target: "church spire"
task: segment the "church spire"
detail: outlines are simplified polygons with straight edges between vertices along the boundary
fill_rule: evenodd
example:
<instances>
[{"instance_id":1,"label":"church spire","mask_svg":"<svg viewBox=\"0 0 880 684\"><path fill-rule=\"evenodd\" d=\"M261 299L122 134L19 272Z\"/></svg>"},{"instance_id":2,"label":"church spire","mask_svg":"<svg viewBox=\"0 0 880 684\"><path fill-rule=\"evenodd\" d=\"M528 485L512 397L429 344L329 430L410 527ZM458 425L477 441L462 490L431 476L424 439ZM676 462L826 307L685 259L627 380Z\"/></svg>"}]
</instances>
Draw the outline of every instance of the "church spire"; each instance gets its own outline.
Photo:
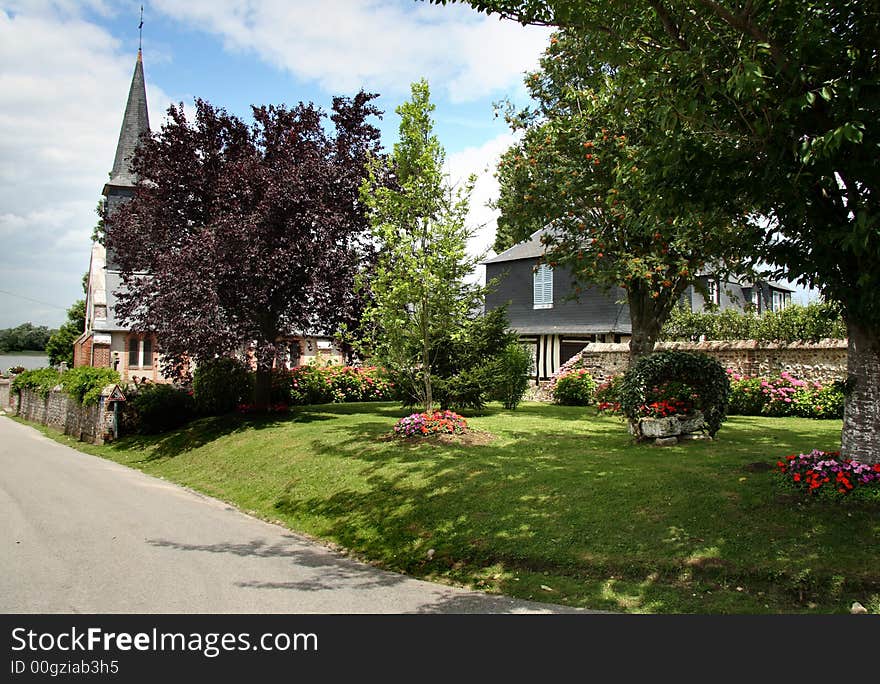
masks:
<instances>
[{"instance_id":1,"label":"church spire","mask_svg":"<svg viewBox=\"0 0 880 684\"><path fill-rule=\"evenodd\" d=\"M143 67L142 54L139 48L117 146L116 152L108 186L134 187L136 179L129 167L131 158L138 144L140 135L145 132L149 131L149 124Z\"/></svg>"}]
</instances>

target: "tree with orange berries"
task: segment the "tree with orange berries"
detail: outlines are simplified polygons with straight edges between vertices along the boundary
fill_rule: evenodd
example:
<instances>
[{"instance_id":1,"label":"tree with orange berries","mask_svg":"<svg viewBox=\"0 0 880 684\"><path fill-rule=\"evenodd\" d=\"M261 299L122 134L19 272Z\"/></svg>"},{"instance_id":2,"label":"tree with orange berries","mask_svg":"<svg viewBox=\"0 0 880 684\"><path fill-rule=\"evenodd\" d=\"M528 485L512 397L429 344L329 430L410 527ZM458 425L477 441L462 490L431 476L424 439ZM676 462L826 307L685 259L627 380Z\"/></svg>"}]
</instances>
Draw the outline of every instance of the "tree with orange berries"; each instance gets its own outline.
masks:
<instances>
[{"instance_id":1,"label":"tree with orange berries","mask_svg":"<svg viewBox=\"0 0 880 684\"><path fill-rule=\"evenodd\" d=\"M590 68L580 61L584 52L583 37L570 31L553 34L538 71L526 75L525 84L538 105L534 110L507 112L508 121L523 137L501 157L497 172L501 190L497 206L501 210L495 247L499 252L544 227L545 262L570 270L576 289L595 284L606 290L622 287L626 292L632 326L630 361L652 351L663 324L689 284L702 288L697 277L708 269L716 274L745 269L757 241L757 230L744 220L736 220L742 209L731 196L729 206L701 202L696 198L673 205L665 200L666 190L694 171L685 158L660 158L648 141L659 132L649 110L632 105L622 111L617 104L617 92L625 75ZM687 145L687 131L678 131L682 144Z\"/></svg>"}]
</instances>

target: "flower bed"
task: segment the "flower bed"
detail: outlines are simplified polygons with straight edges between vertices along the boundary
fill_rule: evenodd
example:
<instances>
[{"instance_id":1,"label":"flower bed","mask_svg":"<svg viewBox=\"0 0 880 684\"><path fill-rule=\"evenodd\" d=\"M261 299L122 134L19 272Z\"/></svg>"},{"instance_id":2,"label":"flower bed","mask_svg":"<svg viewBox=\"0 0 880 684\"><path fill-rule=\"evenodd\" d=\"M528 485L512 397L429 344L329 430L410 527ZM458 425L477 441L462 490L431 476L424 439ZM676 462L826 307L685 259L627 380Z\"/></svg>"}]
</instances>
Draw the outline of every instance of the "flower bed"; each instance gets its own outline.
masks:
<instances>
[{"instance_id":1,"label":"flower bed","mask_svg":"<svg viewBox=\"0 0 880 684\"><path fill-rule=\"evenodd\" d=\"M828 452L814 450L808 454L789 455L783 460L777 462L777 473L785 487L814 496L837 498L844 497L880 501L880 464L864 464L854 460L840 458L840 452Z\"/></svg>"},{"instance_id":2,"label":"flower bed","mask_svg":"<svg viewBox=\"0 0 880 684\"><path fill-rule=\"evenodd\" d=\"M394 432L396 436L408 438L414 437L419 438L439 434L450 434L457 435L464 434L468 429L466 418L449 410L430 413L415 413L398 420L394 427Z\"/></svg>"},{"instance_id":3,"label":"flower bed","mask_svg":"<svg viewBox=\"0 0 880 684\"><path fill-rule=\"evenodd\" d=\"M279 398L284 398L296 405L366 401L386 401L394 398L394 387L381 369L374 367L328 366L308 365L293 368L288 373L278 374L277 379L273 381L277 388L275 395Z\"/></svg>"}]
</instances>

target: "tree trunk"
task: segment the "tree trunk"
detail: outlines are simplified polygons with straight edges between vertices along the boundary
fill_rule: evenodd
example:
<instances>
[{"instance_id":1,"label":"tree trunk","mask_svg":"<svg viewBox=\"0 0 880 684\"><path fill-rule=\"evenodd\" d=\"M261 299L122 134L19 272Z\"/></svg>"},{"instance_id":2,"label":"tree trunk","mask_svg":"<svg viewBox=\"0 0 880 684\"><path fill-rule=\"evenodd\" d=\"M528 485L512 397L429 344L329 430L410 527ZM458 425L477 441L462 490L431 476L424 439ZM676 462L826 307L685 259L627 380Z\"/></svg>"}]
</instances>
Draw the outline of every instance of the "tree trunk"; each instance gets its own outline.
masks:
<instances>
[{"instance_id":1,"label":"tree trunk","mask_svg":"<svg viewBox=\"0 0 880 684\"><path fill-rule=\"evenodd\" d=\"M258 364L255 375L254 394L254 407L256 411L261 412L267 411L270 405L271 395L271 377L272 371L271 366L266 366L263 364Z\"/></svg>"},{"instance_id":2,"label":"tree trunk","mask_svg":"<svg viewBox=\"0 0 880 684\"><path fill-rule=\"evenodd\" d=\"M848 394L846 399L842 437L842 456L865 463L880 463L880 331L862 326L848 320Z\"/></svg>"},{"instance_id":3,"label":"tree trunk","mask_svg":"<svg viewBox=\"0 0 880 684\"><path fill-rule=\"evenodd\" d=\"M650 300L650 295L631 290L628 296L628 303L630 311L631 327L631 337L629 351L628 367L632 367L641 357L652 353L661 329L662 321L658 321L658 316L654 302Z\"/></svg>"}]
</instances>

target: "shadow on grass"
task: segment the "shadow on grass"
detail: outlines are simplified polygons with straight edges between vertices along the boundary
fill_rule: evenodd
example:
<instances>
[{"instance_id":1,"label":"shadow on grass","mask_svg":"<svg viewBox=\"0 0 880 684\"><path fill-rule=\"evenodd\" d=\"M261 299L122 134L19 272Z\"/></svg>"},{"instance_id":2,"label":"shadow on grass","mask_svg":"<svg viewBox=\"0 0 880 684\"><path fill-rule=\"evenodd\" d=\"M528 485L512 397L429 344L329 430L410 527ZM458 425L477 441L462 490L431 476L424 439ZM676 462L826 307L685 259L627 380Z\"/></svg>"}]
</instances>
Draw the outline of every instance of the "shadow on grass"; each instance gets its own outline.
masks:
<instances>
[{"instance_id":1,"label":"shadow on grass","mask_svg":"<svg viewBox=\"0 0 880 684\"><path fill-rule=\"evenodd\" d=\"M221 416L198 419L175 431L158 435L133 435L125 437L112 445L112 449L118 451L133 450L143 452L145 457L134 462L143 463L172 458L201 447L223 437L251 430L261 430L278 427L290 423L310 423L318 421L332 420L333 416L315 412L297 412L287 415L280 414L258 415L243 415L234 413Z\"/></svg>"}]
</instances>

